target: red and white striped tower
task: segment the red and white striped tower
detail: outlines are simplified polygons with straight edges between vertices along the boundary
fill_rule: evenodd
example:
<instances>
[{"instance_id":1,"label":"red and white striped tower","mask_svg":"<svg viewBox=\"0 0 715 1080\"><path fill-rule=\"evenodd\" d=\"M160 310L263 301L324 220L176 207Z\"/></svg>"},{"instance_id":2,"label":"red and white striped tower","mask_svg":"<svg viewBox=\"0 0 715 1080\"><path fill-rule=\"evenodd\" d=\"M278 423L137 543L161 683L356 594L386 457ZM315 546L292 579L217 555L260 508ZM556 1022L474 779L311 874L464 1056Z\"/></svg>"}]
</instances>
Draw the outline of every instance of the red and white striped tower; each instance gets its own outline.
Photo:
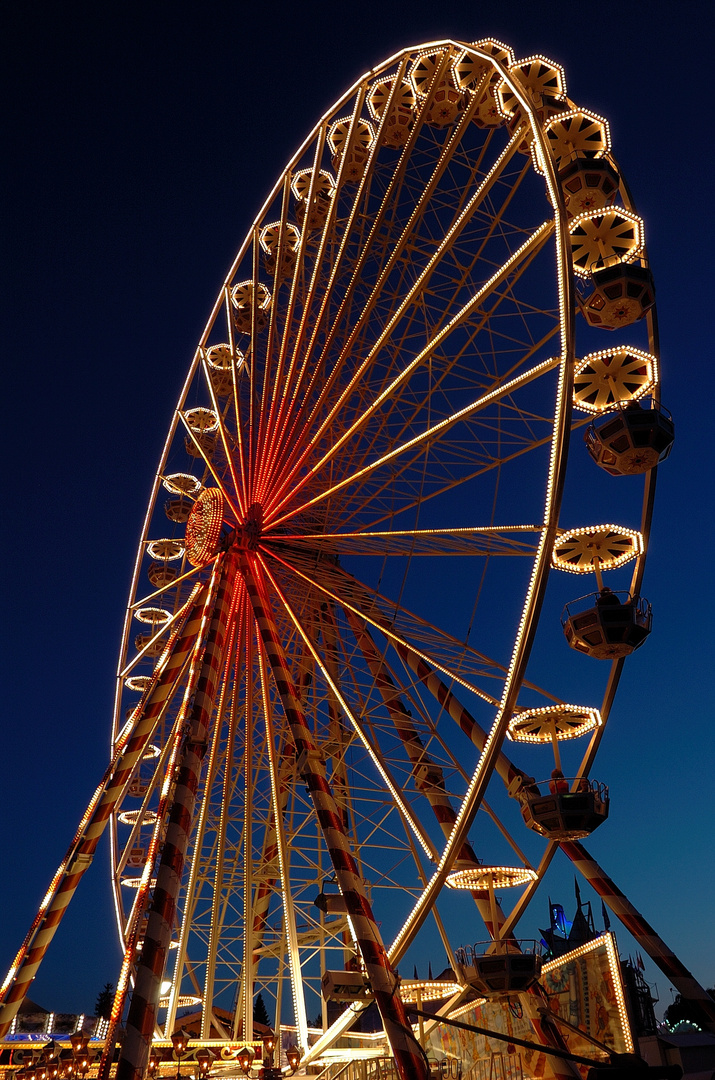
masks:
<instances>
[{"instance_id":1,"label":"red and white striped tower","mask_svg":"<svg viewBox=\"0 0 715 1080\"><path fill-rule=\"evenodd\" d=\"M387 672L372 637L360 619L353 612L346 610L346 616L397 731L404 744L411 763L416 787L426 797L447 841L456 822L457 814L446 791L442 769L428 755L391 677ZM495 904L497 927L493 924L492 909L488 892L472 891L470 891L490 936L494 938L504 920L501 908ZM469 842L464 842L457 857L458 870L481 865Z\"/></svg>"},{"instance_id":2,"label":"red and white striped tower","mask_svg":"<svg viewBox=\"0 0 715 1080\"><path fill-rule=\"evenodd\" d=\"M325 775L325 769L299 701L299 695L282 649L269 598L256 557L243 552L240 567L246 582L260 636L294 740L304 779L310 792L357 942L401 1080L427 1080L429 1071L425 1055L414 1035L398 991L398 980L392 969L343 825L343 819Z\"/></svg>"},{"instance_id":3,"label":"red and white striped tower","mask_svg":"<svg viewBox=\"0 0 715 1080\"><path fill-rule=\"evenodd\" d=\"M458 701L436 673L415 653L403 646L396 645L397 652L480 750L484 747L487 735L468 712ZM566 1044L560 1031L544 1010L545 998L539 987L535 987L523 995L522 1000L530 1020L539 1039L546 1045L566 1050ZM545 1075L551 1075L558 1080L571 1080L579 1074L577 1068L566 1060L544 1055L541 1066ZM496 767L507 786L521 780L522 774L500 751ZM473 892L473 896L490 935L496 937L491 917L489 898ZM501 909L497 907L497 918L504 919ZM359 621L355 620L354 633L359 629Z\"/></svg>"},{"instance_id":4,"label":"red and white striped tower","mask_svg":"<svg viewBox=\"0 0 715 1080\"><path fill-rule=\"evenodd\" d=\"M159 663L157 673L136 710L137 719L127 737L119 742L115 755L91 801L65 857L59 868L5 981L6 996L0 1009L0 1039L6 1035L23 1001L81 879L91 863L98 843L141 755L145 750L176 681L187 659L201 622L205 592L203 587L192 594L176 622L176 628L167 646L169 657L163 666Z\"/></svg>"},{"instance_id":5,"label":"red and white striped tower","mask_svg":"<svg viewBox=\"0 0 715 1080\"><path fill-rule=\"evenodd\" d=\"M211 580L202 630L197 637L186 694L182 708L186 727L185 740L177 760L175 788L141 954L137 969L124 1040L116 1074L117 1080L141 1080L145 1074L157 1016L161 985L175 920L176 908L192 824L201 765L208 743L208 734L224 652L236 571L236 557L230 554L217 561Z\"/></svg>"},{"instance_id":6,"label":"red and white striped tower","mask_svg":"<svg viewBox=\"0 0 715 1080\"><path fill-rule=\"evenodd\" d=\"M672 951L578 841L563 841L560 846L593 888L684 998L701 1009L700 1023L709 1030L715 1031L715 1003L707 992L677 958Z\"/></svg>"}]
</instances>

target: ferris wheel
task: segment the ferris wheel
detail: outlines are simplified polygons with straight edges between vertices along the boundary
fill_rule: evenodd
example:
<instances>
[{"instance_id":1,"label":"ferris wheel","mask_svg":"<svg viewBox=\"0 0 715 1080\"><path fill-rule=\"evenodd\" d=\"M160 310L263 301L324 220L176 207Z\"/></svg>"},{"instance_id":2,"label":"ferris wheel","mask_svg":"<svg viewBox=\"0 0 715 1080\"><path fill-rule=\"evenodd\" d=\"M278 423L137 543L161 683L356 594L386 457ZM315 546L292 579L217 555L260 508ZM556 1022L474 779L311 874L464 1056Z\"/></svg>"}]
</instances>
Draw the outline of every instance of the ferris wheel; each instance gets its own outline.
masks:
<instances>
[{"instance_id":1,"label":"ferris wheel","mask_svg":"<svg viewBox=\"0 0 715 1080\"><path fill-rule=\"evenodd\" d=\"M117 908L121 935L146 935L139 895L153 884L140 872L166 828L163 798L189 722L197 726L196 803L182 838L185 870L175 877L175 912L167 952L164 1025L171 1032L178 1007L192 1001L202 1008L202 1032L250 1038L255 991L295 1023L298 1045L308 1048L308 1021L330 1019L320 990L327 971L350 971L390 997L390 973L414 943L427 916L436 916L446 955L454 966L454 946L438 913L441 892L460 888L485 919L485 938L511 932L477 856L468 836L495 769L519 795L524 771L503 761L502 739L549 740L561 766L560 740L590 733L589 749L573 773L586 777L608 711L601 700L575 706L526 669L547 582L555 568L597 574L632 560L633 580L611 608L589 599L567 623L571 644L614 661L607 689L612 692L622 657L648 633L650 612L638 596L650 511L650 468L667 449L662 412L632 404L657 392L657 366L643 228L620 181L606 121L569 100L563 69L539 56L518 62L507 47L491 40L472 47L446 42L405 51L357 83L322 119L284 171L238 252L190 368L162 456L140 546L125 631L115 739L162 688L151 735L112 823ZM589 436L602 465L618 469L631 412L644 422L648 440L634 443L625 467L644 475L623 525L559 522L571 431L596 417ZM608 804L600 787L583 819L543 823L534 791L520 800L526 822L553 840L583 836L604 817ZM515 858L526 897L544 872ZM610 345L602 329L627 330ZM586 457L580 432L572 452ZM602 614L619 617L612 634Z\"/></svg>"},{"instance_id":2,"label":"ferris wheel","mask_svg":"<svg viewBox=\"0 0 715 1080\"><path fill-rule=\"evenodd\" d=\"M368 996L375 1000L403 1076L420 1056L394 972L431 932L457 976L479 978L479 953L459 954L450 926L481 918L489 953L517 954L516 926L560 844L578 862L579 842L607 818L608 789L589 777L624 660L650 633L651 607L640 595L657 463L670 451L673 423L659 404L654 295L642 226L612 153L607 121L569 99L563 68L540 55L518 60L508 46L488 39L472 44L442 41L403 50L365 75L324 115L288 164L247 234L217 300L186 377L156 473L135 565L121 649L113 732L114 770L107 797L117 923L127 955L120 989L136 971L130 1029L148 1009L170 1035L180 1008L196 1005L202 1037L250 1041L258 991L310 1060L309 1026L321 1029L320 1049L345 1032ZM565 571L593 582L559 621L542 618L547 592ZM574 702L561 674L587 665L588 699ZM522 820L543 842L539 858L525 856ZM511 886L519 899L506 911L496 895ZM587 517L566 517L566 508L583 506L590 491ZM510 796L506 815L496 806L495 787Z\"/></svg>"}]
</instances>

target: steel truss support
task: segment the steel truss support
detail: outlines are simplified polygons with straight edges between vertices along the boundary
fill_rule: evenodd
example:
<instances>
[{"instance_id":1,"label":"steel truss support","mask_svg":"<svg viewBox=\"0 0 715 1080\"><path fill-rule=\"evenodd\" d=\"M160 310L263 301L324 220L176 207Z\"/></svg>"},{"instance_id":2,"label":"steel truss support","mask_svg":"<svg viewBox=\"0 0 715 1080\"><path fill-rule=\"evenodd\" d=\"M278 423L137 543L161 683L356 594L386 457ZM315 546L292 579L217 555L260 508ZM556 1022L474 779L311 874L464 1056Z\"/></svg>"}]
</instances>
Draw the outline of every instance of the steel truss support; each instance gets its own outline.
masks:
<instances>
[{"instance_id":1,"label":"steel truss support","mask_svg":"<svg viewBox=\"0 0 715 1080\"><path fill-rule=\"evenodd\" d=\"M201 764L208 745L208 732L214 704L232 603L236 564L235 556L229 555L217 562L214 569L200 632L196 640L189 679L182 708L186 725L185 740L178 757L174 797L170 812L140 960L138 964L122 1049L116 1072L117 1080L141 1080L146 1072L151 1042L156 1026L161 984L175 920L176 908L192 825Z\"/></svg>"},{"instance_id":2,"label":"steel truss support","mask_svg":"<svg viewBox=\"0 0 715 1080\"><path fill-rule=\"evenodd\" d=\"M285 657L258 561L243 552L240 564L254 611L259 634L292 732L300 767L310 792L341 891L346 901L347 911L401 1079L406 1080L427 1080L429 1071L425 1055L413 1033L398 990L398 981L392 969L343 825L343 819L325 775L325 769L300 703L299 695Z\"/></svg>"}]
</instances>

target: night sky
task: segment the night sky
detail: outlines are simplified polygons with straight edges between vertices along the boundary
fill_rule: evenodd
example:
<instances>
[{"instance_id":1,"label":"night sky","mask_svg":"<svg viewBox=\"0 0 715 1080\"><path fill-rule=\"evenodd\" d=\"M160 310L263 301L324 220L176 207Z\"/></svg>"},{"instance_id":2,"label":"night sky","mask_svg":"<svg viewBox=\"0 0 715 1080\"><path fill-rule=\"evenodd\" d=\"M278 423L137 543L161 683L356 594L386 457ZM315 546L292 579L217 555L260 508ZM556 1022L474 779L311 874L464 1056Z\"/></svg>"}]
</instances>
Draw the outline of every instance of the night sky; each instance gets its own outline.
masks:
<instances>
[{"instance_id":1,"label":"night sky","mask_svg":"<svg viewBox=\"0 0 715 1080\"><path fill-rule=\"evenodd\" d=\"M510 43L519 58L541 52L565 65L569 97L609 118L617 157L643 217L658 292L664 403L676 418L677 446L660 472L645 589L654 609L654 633L627 667L594 773L611 786L611 819L586 845L704 986L715 984L713 817L712 585L712 311L710 210L714 165L708 121L703 5L697 2L596 4L369 0L363 4L204 2L46 3L6 0L3 9L3 326L6 478L2 557L4 573L2 828L4 873L0 899L0 965L5 973L106 763L117 650L133 559L154 470L188 362L233 255L284 164L321 114L362 72L407 45L448 37L469 41L490 35ZM107 851L101 848L31 992L35 1000L56 1011L91 1011L101 985L116 978L120 957L110 907ZM549 891L573 913L573 871L563 856ZM673 999L665 979L646 957L646 978L658 985L662 1008ZM532 934L547 921L547 893L521 929ZM613 920L622 953L633 952L633 943Z\"/></svg>"}]
</instances>

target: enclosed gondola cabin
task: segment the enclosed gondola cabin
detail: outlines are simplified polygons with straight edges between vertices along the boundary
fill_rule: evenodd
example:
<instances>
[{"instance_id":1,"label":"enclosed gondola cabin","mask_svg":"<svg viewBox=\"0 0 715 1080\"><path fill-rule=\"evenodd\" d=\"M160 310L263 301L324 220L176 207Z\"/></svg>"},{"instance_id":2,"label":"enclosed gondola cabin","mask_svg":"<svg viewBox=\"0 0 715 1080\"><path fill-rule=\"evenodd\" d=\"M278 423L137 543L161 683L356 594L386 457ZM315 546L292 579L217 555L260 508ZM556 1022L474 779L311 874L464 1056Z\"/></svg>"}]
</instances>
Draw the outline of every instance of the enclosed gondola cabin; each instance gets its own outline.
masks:
<instances>
[{"instance_id":1,"label":"enclosed gondola cabin","mask_svg":"<svg viewBox=\"0 0 715 1080\"><path fill-rule=\"evenodd\" d=\"M567 781L570 788L577 788L563 792L550 791L547 785L541 784L542 792L537 784L519 794L519 799L523 820L530 829L551 840L576 840L586 838L607 819L609 810L608 788L605 784L583 778L579 781Z\"/></svg>"},{"instance_id":2,"label":"enclosed gondola cabin","mask_svg":"<svg viewBox=\"0 0 715 1080\"><path fill-rule=\"evenodd\" d=\"M526 991L537 983L541 975L542 959L535 942L513 942L496 943L499 951L486 952L486 948L495 949L493 942L474 945L458 949L455 954L457 976L462 984L468 985L487 998L507 994L513 994Z\"/></svg>"},{"instance_id":3,"label":"enclosed gondola cabin","mask_svg":"<svg viewBox=\"0 0 715 1080\"><path fill-rule=\"evenodd\" d=\"M670 414L660 406L653 405L649 408L644 408L636 401L622 407L615 413L610 413L600 425L592 422L584 436L588 451L595 462L608 473L615 476L633 475L649 471L669 455L674 441L674 425Z\"/></svg>"},{"instance_id":4,"label":"enclosed gondola cabin","mask_svg":"<svg viewBox=\"0 0 715 1080\"><path fill-rule=\"evenodd\" d=\"M642 597L625 593L617 594L605 587L599 593L584 597L566 606L562 617L563 630L570 647L595 658L614 659L625 657L641 646L652 630L652 612L650 603ZM594 599L593 606L572 612L571 607ZM625 600L619 600L618 596L625 596Z\"/></svg>"}]
</instances>

